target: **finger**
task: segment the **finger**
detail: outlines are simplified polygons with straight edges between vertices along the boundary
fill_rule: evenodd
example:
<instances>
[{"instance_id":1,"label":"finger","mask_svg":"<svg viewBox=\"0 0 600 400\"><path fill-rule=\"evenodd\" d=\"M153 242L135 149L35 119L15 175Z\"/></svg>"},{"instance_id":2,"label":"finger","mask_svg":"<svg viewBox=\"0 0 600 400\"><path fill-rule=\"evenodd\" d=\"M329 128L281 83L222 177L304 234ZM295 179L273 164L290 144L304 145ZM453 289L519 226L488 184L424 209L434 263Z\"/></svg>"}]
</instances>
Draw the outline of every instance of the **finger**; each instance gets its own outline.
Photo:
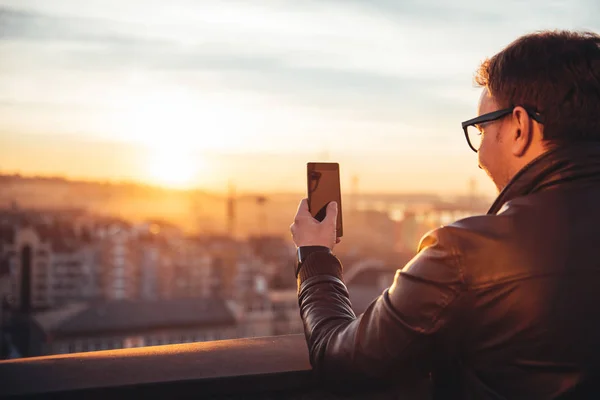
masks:
<instances>
[{"instance_id":1,"label":"finger","mask_svg":"<svg viewBox=\"0 0 600 400\"><path fill-rule=\"evenodd\" d=\"M336 240L336 244L339 244L340 243L342 239L339 237L337 237Z\"/></svg>"},{"instance_id":2,"label":"finger","mask_svg":"<svg viewBox=\"0 0 600 400\"><path fill-rule=\"evenodd\" d=\"M303 217L309 216L311 215L309 209L308 202L308 198L303 198L305 199L302 199L298 207L297 213L296 216L298 217L302 216Z\"/></svg>"},{"instance_id":3,"label":"finger","mask_svg":"<svg viewBox=\"0 0 600 400\"><path fill-rule=\"evenodd\" d=\"M326 216L324 220L323 219L323 223L328 224L332 226L336 226L337 218L337 214L338 206L336 202L333 201L328 204L326 212Z\"/></svg>"}]
</instances>

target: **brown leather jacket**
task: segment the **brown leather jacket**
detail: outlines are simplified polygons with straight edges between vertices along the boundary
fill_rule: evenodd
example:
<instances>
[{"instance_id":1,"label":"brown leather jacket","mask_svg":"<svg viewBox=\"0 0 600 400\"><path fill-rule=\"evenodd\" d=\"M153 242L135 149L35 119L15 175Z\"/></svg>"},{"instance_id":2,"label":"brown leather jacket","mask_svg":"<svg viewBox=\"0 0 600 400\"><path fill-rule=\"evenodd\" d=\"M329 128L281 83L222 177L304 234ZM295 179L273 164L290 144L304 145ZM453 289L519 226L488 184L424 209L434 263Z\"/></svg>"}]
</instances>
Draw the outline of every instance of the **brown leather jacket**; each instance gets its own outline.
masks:
<instances>
[{"instance_id":1,"label":"brown leather jacket","mask_svg":"<svg viewBox=\"0 0 600 400\"><path fill-rule=\"evenodd\" d=\"M435 397L473 399L523 399L600 398L600 145L588 143L568 146L546 153L521 170L498 197L487 215L466 218L428 233L421 241L417 256L396 274L392 285L358 317L352 311L340 264L335 256L323 252L311 254L302 267L298 280L299 302L312 365L318 376L338 387L365 382L374 385L412 381L430 377L433 383Z\"/></svg>"}]
</instances>

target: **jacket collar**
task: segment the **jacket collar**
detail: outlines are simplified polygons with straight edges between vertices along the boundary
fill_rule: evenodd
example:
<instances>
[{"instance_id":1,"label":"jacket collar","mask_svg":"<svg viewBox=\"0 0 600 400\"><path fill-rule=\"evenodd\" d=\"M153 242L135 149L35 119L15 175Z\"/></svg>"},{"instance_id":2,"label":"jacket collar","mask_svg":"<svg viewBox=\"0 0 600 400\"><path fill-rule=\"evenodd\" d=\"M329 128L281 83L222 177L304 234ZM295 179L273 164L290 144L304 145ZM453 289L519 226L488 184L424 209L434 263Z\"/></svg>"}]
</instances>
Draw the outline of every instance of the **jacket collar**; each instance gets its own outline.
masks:
<instances>
[{"instance_id":1,"label":"jacket collar","mask_svg":"<svg viewBox=\"0 0 600 400\"><path fill-rule=\"evenodd\" d=\"M575 181L593 181L600 182L600 144L595 142L588 142L569 145L550 150L535 159L520 170L510 181L498 196L490 208L487 214L497 214L504 205L514 198L534 193L558 185Z\"/></svg>"}]
</instances>

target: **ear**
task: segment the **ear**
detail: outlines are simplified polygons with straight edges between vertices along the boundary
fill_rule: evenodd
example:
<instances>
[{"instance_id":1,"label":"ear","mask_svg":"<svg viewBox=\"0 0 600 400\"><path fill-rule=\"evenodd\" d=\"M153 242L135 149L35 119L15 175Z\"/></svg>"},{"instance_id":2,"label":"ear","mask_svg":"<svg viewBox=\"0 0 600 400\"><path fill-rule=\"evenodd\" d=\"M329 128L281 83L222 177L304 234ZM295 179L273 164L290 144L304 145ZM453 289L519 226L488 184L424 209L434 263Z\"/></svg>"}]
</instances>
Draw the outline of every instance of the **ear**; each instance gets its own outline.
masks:
<instances>
[{"instance_id":1,"label":"ear","mask_svg":"<svg viewBox=\"0 0 600 400\"><path fill-rule=\"evenodd\" d=\"M531 145L533 140L532 120L526 110L520 106L514 108L512 115L512 129L513 133L512 138L512 152L515 157L523 157Z\"/></svg>"}]
</instances>

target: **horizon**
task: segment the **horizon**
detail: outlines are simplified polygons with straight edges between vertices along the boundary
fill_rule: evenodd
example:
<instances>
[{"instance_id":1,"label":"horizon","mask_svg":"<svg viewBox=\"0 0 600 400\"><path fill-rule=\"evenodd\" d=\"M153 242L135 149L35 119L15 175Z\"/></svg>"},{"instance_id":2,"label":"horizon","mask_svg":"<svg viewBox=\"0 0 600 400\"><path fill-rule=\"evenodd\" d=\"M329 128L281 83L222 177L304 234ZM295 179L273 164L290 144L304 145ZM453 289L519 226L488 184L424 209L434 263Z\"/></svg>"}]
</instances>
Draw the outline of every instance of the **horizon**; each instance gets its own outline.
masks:
<instances>
[{"instance_id":1,"label":"horizon","mask_svg":"<svg viewBox=\"0 0 600 400\"><path fill-rule=\"evenodd\" d=\"M114 180L108 179L100 180L89 178L74 178L61 175L55 175L33 174L29 175L16 172L11 172L0 170L0 179L5 178L15 178L25 180L36 180L59 181L69 184L77 184L106 185L119 188L125 188L130 187L162 192L172 192L182 194L216 195L225 198L229 193L227 186L223 190L216 189L208 189L200 187L180 188L172 187L168 187L157 184L131 180ZM470 195L466 192L446 193L441 193L433 191L362 191L353 195L370 197L375 196L399 196L416 197L421 196L426 197L430 196L443 198L452 197L462 197ZM240 197L249 198L254 195L289 196L298 196L299 201L302 195L306 195L306 189L303 191L287 191L285 190L277 191L240 190L233 184L234 193L234 197ZM342 193L343 197L350 196L354 194L347 190ZM484 198L489 197L484 193L478 193L477 195Z\"/></svg>"},{"instance_id":2,"label":"horizon","mask_svg":"<svg viewBox=\"0 0 600 400\"><path fill-rule=\"evenodd\" d=\"M482 195L494 195L497 189L477 166L476 155L467 147L459 122L474 117L480 89L473 87L472 77L479 64L522 34L544 29L600 30L600 9L592 0L541 2L486 3L464 0L439 5L434 2L338 1L225 3L177 1L169 2L131 0L73 1L0 0L0 19L3 25L0 48L0 171L10 173L56 175L77 179L130 181L168 188L226 191L230 181L241 191L304 191L306 161L335 161L341 163L342 185L348 187L353 176L360 176L360 192L426 192L457 195L468 191L472 180Z\"/></svg>"}]
</instances>

